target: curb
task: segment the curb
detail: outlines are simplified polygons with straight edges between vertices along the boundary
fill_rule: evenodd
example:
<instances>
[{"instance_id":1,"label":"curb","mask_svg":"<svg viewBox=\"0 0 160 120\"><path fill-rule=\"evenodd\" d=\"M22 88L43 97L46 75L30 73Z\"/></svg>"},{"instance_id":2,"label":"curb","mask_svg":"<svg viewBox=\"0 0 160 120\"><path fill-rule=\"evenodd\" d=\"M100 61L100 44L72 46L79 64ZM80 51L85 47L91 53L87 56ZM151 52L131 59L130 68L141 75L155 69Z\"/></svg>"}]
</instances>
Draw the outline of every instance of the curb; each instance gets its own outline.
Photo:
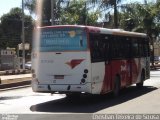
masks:
<instances>
[{"instance_id":1,"label":"curb","mask_svg":"<svg viewBox=\"0 0 160 120\"><path fill-rule=\"evenodd\" d=\"M3 89L16 87L21 86L30 85L31 83L31 77L25 77L27 78L22 78L12 79L6 80L2 80L0 86L0 91Z\"/></svg>"},{"instance_id":2,"label":"curb","mask_svg":"<svg viewBox=\"0 0 160 120\"><path fill-rule=\"evenodd\" d=\"M30 85L31 83L31 81L24 81L15 83L10 84L6 84L0 85L0 91L4 89L16 87L21 86Z\"/></svg>"}]
</instances>

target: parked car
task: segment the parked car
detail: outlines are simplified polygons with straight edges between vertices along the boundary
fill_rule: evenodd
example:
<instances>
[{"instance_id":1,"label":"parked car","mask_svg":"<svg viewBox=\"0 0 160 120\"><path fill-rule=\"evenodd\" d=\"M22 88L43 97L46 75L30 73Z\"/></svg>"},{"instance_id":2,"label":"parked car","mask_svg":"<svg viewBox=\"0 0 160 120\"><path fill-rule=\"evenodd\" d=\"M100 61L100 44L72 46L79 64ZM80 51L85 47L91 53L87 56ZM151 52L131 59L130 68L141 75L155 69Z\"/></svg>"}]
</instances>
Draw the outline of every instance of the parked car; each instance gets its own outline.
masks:
<instances>
[{"instance_id":1,"label":"parked car","mask_svg":"<svg viewBox=\"0 0 160 120\"><path fill-rule=\"evenodd\" d=\"M27 69L31 70L32 65L31 61L29 61L25 63L25 69Z\"/></svg>"},{"instance_id":2,"label":"parked car","mask_svg":"<svg viewBox=\"0 0 160 120\"><path fill-rule=\"evenodd\" d=\"M160 56L154 56L154 63L156 64L160 63Z\"/></svg>"}]
</instances>

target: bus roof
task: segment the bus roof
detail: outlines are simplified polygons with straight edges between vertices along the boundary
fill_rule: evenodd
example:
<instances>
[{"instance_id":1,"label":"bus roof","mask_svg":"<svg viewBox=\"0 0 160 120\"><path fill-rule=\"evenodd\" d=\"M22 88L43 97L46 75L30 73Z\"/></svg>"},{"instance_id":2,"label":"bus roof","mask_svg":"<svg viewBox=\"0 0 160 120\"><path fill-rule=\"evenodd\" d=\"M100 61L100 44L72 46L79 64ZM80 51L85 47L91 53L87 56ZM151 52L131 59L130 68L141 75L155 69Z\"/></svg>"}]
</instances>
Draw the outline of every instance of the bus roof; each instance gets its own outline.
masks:
<instances>
[{"instance_id":1,"label":"bus roof","mask_svg":"<svg viewBox=\"0 0 160 120\"><path fill-rule=\"evenodd\" d=\"M144 33L140 33L136 32L126 31L122 29L114 29L104 28L92 26L77 25L54 25L56 26L51 26L37 27L39 28L43 28L41 29L46 28L63 28L67 27L78 28L82 28L86 29L91 33L96 33L109 34L113 35L128 36L142 37L146 37L148 36Z\"/></svg>"}]
</instances>

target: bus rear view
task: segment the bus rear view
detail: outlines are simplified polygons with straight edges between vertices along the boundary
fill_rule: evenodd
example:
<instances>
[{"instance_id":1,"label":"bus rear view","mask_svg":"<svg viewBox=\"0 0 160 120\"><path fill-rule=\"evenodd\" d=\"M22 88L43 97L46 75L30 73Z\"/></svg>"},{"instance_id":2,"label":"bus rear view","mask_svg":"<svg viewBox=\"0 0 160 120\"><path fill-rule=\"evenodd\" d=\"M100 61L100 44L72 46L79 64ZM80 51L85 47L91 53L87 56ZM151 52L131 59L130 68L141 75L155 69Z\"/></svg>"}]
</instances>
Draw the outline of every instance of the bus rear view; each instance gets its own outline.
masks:
<instances>
[{"instance_id":1,"label":"bus rear view","mask_svg":"<svg viewBox=\"0 0 160 120\"><path fill-rule=\"evenodd\" d=\"M135 83L138 88L144 87L143 86L144 81L150 77L150 73L149 40L146 34L113 29L101 28L91 26L67 25L58 26L42 27L37 29L35 33L34 44L32 54L32 75L33 73L32 85L33 91L38 92L42 92L55 93L55 92L67 94L69 96L80 95L76 93L106 94L112 91L114 96L118 95L121 88L128 87Z\"/></svg>"},{"instance_id":2,"label":"bus rear view","mask_svg":"<svg viewBox=\"0 0 160 120\"><path fill-rule=\"evenodd\" d=\"M53 93L57 92L62 93L70 93L79 92L77 93L84 92L91 93L91 85L90 76L91 78L90 71L90 54L88 50L87 33L84 27L66 26L56 26L54 27L46 27L38 28L36 31L36 35L33 41L34 47L33 45L32 58L32 72L33 76L32 83L32 87L33 91L38 92L44 92Z\"/></svg>"}]
</instances>

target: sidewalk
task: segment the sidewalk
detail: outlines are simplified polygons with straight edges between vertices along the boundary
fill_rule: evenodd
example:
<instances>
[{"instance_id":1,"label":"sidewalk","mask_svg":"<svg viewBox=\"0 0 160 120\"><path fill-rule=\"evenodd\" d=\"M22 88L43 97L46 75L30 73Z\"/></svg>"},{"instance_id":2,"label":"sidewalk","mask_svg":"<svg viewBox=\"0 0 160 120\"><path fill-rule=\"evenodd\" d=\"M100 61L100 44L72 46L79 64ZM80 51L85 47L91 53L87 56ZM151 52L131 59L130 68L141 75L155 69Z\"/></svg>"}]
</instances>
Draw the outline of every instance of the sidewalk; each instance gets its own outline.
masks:
<instances>
[{"instance_id":1,"label":"sidewalk","mask_svg":"<svg viewBox=\"0 0 160 120\"><path fill-rule=\"evenodd\" d=\"M0 75L0 84L1 82L0 86L0 90L3 89L14 87L28 85L31 83L32 75L30 74L20 74L16 75Z\"/></svg>"}]
</instances>

